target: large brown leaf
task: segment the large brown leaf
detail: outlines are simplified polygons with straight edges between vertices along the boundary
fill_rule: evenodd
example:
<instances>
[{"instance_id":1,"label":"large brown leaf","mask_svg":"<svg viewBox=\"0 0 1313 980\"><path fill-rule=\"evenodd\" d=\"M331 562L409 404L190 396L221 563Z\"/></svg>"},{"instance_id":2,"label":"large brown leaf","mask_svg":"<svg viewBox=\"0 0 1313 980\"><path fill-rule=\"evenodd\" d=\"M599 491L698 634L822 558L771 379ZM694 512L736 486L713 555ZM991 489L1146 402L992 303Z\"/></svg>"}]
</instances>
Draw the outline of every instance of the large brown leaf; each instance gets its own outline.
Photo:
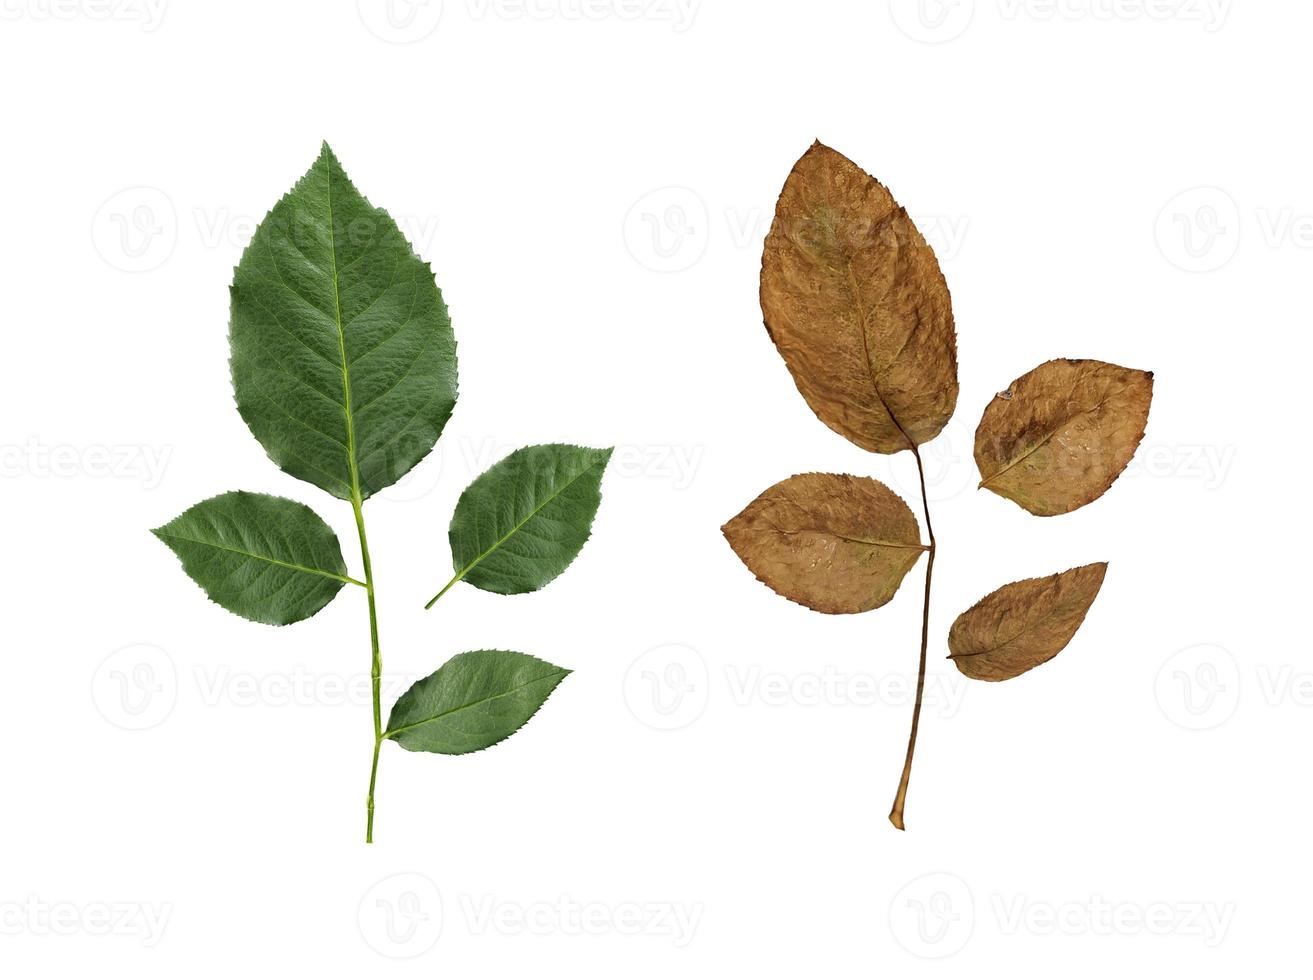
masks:
<instances>
[{"instance_id":1,"label":"large brown leaf","mask_svg":"<svg viewBox=\"0 0 1313 980\"><path fill-rule=\"evenodd\" d=\"M763 254L760 296L766 326L807 403L825 424L868 451L893 454L936 437L952 415L958 392L955 337L949 292L932 250L888 190L843 155L816 142L795 165L782 190Z\"/></svg>"},{"instance_id":2,"label":"large brown leaf","mask_svg":"<svg viewBox=\"0 0 1313 980\"><path fill-rule=\"evenodd\" d=\"M1084 619L1103 582L1108 563L1101 561L1042 578L1028 579L1008 584L985 597L957 618L951 628L948 641L951 659L962 673L977 680L998 681L1013 678L1055 657L1070 641Z\"/></svg>"},{"instance_id":3,"label":"large brown leaf","mask_svg":"<svg viewBox=\"0 0 1313 980\"><path fill-rule=\"evenodd\" d=\"M869 478L832 474L810 473L790 477L766 490L721 529L734 550L759 580L781 595L817 611L827 613L858 613L876 608L889 601L924 550L916 518L906 503L884 484Z\"/></svg>"},{"instance_id":4,"label":"large brown leaf","mask_svg":"<svg viewBox=\"0 0 1313 980\"><path fill-rule=\"evenodd\" d=\"M1049 360L1016 380L988 404L975 435L975 457L982 479L980 485L1010 499L1035 515L1050 516L1070 512L1100 497L1124 470L1144 435L1152 394L1152 374L1095 360Z\"/></svg>"}]
</instances>

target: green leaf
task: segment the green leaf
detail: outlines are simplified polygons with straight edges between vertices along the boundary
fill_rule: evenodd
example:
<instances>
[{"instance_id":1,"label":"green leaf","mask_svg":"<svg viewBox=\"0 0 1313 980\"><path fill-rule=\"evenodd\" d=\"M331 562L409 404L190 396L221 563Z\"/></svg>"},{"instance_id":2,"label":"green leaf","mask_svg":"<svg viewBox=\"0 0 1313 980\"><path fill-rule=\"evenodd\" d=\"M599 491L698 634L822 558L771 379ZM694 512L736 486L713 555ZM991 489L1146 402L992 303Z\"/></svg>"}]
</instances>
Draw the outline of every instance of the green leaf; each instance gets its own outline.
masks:
<instances>
[{"instance_id":1,"label":"green leaf","mask_svg":"<svg viewBox=\"0 0 1313 980\"><path fill-rule=\"evenodd\" d=\"M407 749L455 755L478 751L503 740L525 725L569 671L526 654L510 651L482 650L458 654L429 676L418 681L398 699L391 712L385 736Z\"/></svg>"},{"instance_id":2,"label":"green leaf","mask_svg":"<svg viewBox=\"0 0 1313 980\"><path fill-rule=\"evenodd\" d=\"M457 393L455 343L447 310L428 265L417 257L390 216L373 206L355 189L326 143L314 165L260 223L236 270L231 290L231 372L238 410L273 461L290 474L344 499L364 499L398 481L431 450L452 413Z\"/></svg>"},{"instance_id":3,"label":"green leaf","mask_svg":"<svg viewBox=\"0 0 1313 980\"><path fill-rule=\"evenodd\" d=\"M345 583L364 584L348 576L337 538L332 529L310 508L290 499L236 490L202 501L152 532L178 555L187 574L219 605L249 620L274 625L285 625L311 617L329 602Z\"/></svg>"},{"instance_id":4,"label":"green leaf","mask_svg":"<svg viewBox=\"0 0 1313 980\"><path fill-rule=\"evenodd\" d=\"M476 479L460 496L448 531L455 574L430 605L458 581L465 580L479 588L499 594L517 594L538 590L565 571L587 541L600 500L600 481L613 449L594 449L558 444L528 446L512 453Z\"/></svg>"}]
</instances>

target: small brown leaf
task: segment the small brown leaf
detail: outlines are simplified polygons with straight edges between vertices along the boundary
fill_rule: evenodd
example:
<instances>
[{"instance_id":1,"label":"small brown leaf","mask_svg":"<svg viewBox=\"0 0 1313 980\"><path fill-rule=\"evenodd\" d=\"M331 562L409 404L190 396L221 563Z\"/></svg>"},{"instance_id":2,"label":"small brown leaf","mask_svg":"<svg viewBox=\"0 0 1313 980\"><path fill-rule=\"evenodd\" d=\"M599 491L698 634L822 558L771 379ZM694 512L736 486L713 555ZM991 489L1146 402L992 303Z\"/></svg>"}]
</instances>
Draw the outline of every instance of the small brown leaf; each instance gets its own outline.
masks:
<instances>
[{"instance_id":1,"label":"small brown leaf","mask_svg":"<svg viewBox=\"0 0 1313 980\"><path fill-rule=\"evenodd\" d=\"M952 416L958 393L955 336L949 291L932 250L888 190L843 155L816 142L795 165L782 190L763 254L760 296L766 327L809 406L825 424L865 450L892 454L933 439Z\"/></svg>"},{"instance_id":2,"label":"small brown leaf","mask_svg":"<svg viewBox=\"0 0 1313 980\"><path fill-rule=\"evenodd\" d=\"M975 457L982 479L980 485L1014 501L1034 515L1049 516L1070 512L1102 496L1126 467L1144 435L1152 396L1152 374L1095 360L1051 359L1013 382L1008 390L1000 393L988 404L976 432Z\"/></svg>"},{"instance_id":3,"label":"small brown leaf","mask_svg":"<svg viewBox=\"0 0 1313 980\"><path fill-rule=\"evenodd\" d=\"M1100 561L1046 577L1027 579L1006 585L980 600L954 622L948 638L951 659L962 673L974 679L997 681L1013 678L1055 657L1067 645L1083 621L1104 580L1108 563Z\"/></svg>"},{"instance_id":4,"label":"small brown leaf","mask_svg":"<svg viewBox=\"0 0 1313 980\"><path fill-rule=\"evenodd\" d=\"M906 503L888 487L874 479L834 474L808 473L787 478L764 492L721 528L732 548L758 579L782 596L823 613L857 613L877 608L889 601L924 550L916 518Z\"/></svg>"}]
</instances>

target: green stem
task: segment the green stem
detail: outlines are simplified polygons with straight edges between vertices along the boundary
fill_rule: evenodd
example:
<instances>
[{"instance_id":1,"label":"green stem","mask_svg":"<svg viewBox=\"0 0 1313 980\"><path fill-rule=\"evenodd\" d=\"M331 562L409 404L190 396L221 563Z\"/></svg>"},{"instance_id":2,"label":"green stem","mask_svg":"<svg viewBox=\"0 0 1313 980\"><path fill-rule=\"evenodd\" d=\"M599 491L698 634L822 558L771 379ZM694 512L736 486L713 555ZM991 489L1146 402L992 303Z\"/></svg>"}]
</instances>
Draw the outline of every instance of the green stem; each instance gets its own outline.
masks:
<instances>
[{"instance_id":1,"label":"green stem","mask_svg":"<svg viewBox=\"0 0 1313 980\"><path fill-rule=\"evenodd\" d=\"M925 583L919 668L914 708L905 763L889 818L892 824L899 830L904 830L904 808L909 784L922 704L927 660L928 634L932 574L936 551L936 542L931 524L923 463L917 447L913 444L912 451L916 459L927 532L929 539L928 557Z\"/></svg>"},{"instance_id":2,"label":"green stem","mask_svg":"<svg viewBox=\"0 0 1313 980\"><path fill-rule=\"evenodd\" d=\"M364 572L370 623L371 657L371 687L374 743L367 803L367 818L366 843L372 843L375 804L374 800L379 752L383 736L381 714L381 680L382 666L379 642L374 583L370 556L362 509L362 502L359 493L353 493L352 503L360 544Z\"/></svg>"},{"instance_id":3,"label":"green stem","mask_svg":"<svg viewBox=\"0 0 1313 980\"><path fill-rule=\"evenodd\" d=\"M372 843L373 832L374 796L380 748L382 743L382 737L375 738L372 760L367 803L367 822L366 843Z\"/></svg>"}]
</instances>

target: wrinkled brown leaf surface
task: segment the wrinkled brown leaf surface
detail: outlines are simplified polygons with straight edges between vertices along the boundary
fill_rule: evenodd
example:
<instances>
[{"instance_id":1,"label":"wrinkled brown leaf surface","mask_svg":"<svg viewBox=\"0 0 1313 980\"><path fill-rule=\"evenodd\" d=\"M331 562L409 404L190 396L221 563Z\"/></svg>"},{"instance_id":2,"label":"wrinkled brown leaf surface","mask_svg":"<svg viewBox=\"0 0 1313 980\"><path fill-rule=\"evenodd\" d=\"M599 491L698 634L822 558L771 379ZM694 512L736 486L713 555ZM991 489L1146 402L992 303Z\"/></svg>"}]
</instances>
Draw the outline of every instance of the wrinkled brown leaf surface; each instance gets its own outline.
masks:
<instances>
[{"instance_id":1,"label":"wrinkled brown leaf surface","mask_svg":"<svg viewBox=\"0 0 1313 980\"><path fill-rule=\"evenodd\" d=\"M827 613L858 613L876 608L888 602L924 550L917 521L907 504L887 486L873 479L835 474L808 473L787 478L766 490L721 529L734 550L757 578L779 594L814 610Z\"/></svg>"},{"instance_id":2,"label":"wrinkled brown leaf surface","mask_svg":"<svg viewBox=\"0 0 1313 980\"><path fill-rule=\"evenodd\" d=\"M1059 359L1046 362L1014 381L1007 391L999 393L986 408L976 433L975 456L982 480L980 485L1012 500L1035 515L1050 516L1070 512L1098 498L1112 485L1131 459L1145 432L1152 394L1152 373L1092 360Z\"/></svg>"},{"instance_id":3,"label":"wrinkled brown leaf surface","mask_svg":"<svg viewBox=\"0 0 1313 980\"><path fill-rule=\"evenodd\" d=\"M796 163L783 188L763 253L760 296L766 326L807 403L824 423L867 451L893 453L929 441L941 431L954 410L958 392L955 335L949 292L931 248L886 188L841 154L817 142Z\"/></svg>"},{"instance_id":4,"label":"wrinkled brown leaf surface","mask_svg":"<svg viewBox=\"0 0 1313 980\"><path fill-rule=\"evenodd\" d=\"M1028 579L1008 584L988 595L956 619L949 633L950 657L962 673L976 680L999 681L1013 678L1055 657L1070 641L1084 619L1103 582L1108 563L1102 562L1079 567L1043 578Z\"/></svg>"}]
</instances>

